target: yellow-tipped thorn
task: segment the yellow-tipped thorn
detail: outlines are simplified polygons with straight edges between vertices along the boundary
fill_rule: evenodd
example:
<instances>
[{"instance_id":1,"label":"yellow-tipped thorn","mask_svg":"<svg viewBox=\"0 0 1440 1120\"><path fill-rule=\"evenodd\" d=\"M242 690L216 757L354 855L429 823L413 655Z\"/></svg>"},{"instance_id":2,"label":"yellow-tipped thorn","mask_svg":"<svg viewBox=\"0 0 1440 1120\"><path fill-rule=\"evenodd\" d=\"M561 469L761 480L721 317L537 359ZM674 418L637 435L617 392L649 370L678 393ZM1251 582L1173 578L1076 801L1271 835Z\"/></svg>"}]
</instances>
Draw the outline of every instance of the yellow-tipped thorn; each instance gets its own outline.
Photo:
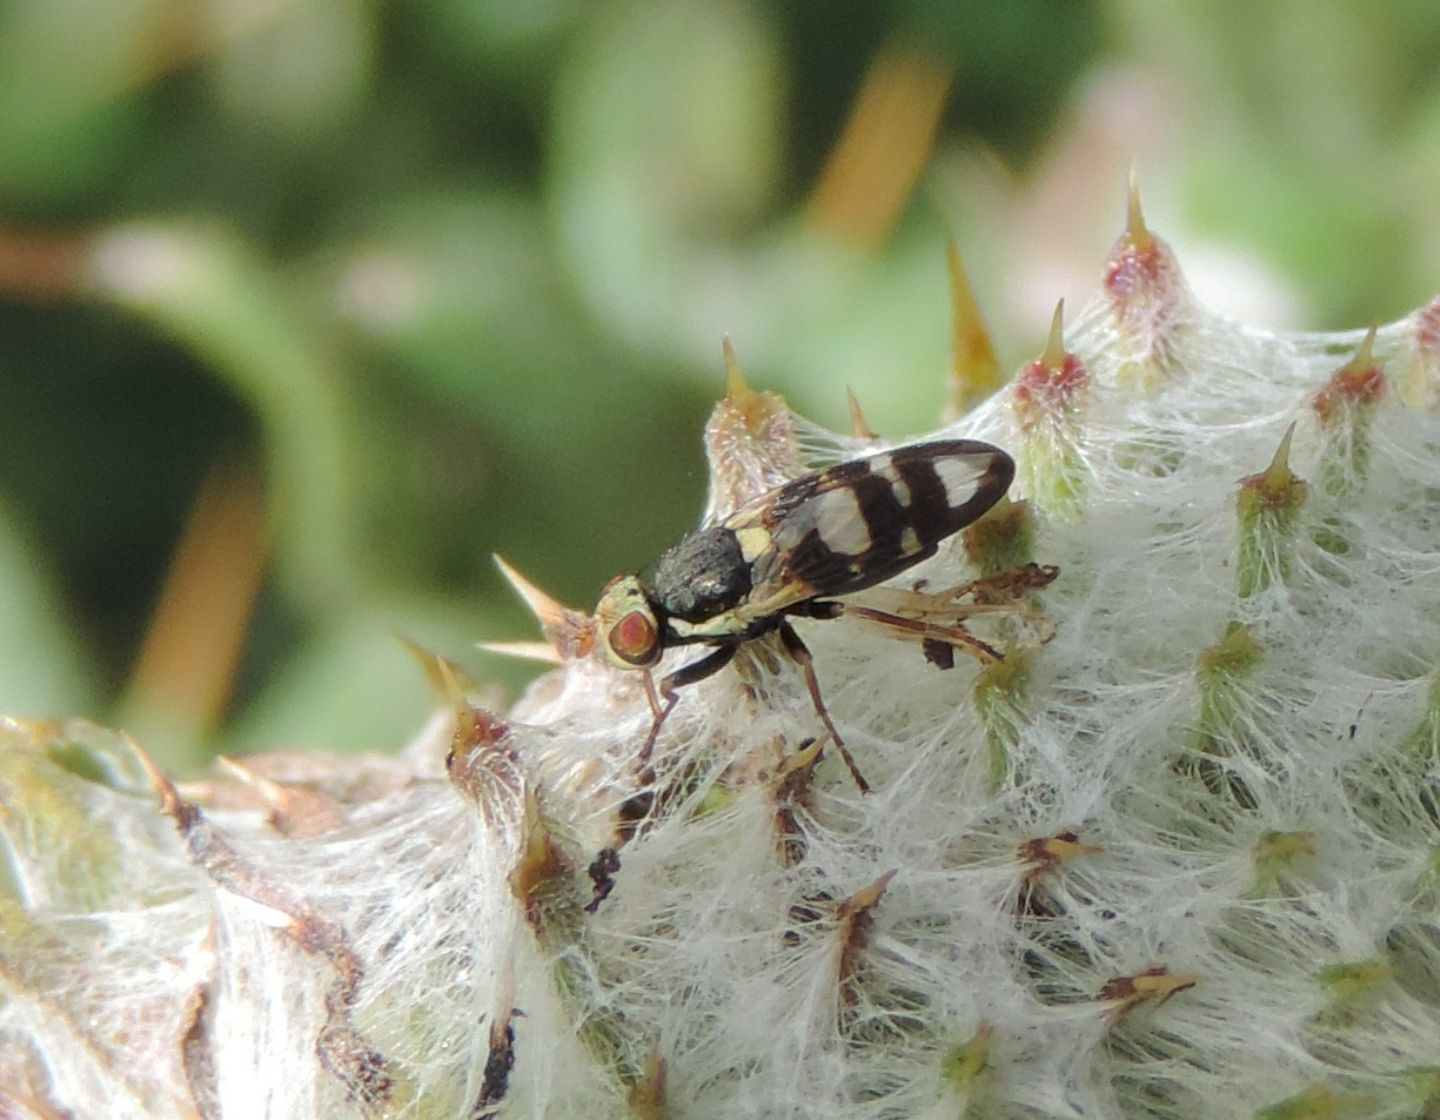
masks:
<instances>
[{"instance_id":1,"label":"yellow-tipped thorn","mask_svg":"<svg viewBox=\"0 0 1440 1120\"><path fill-rule=\"evenodd\" d=\"M548 628L561 620L568 609L531 583L498 554L494 554L493 559L509 583L525 602L542 626Z\"/></svg>"},{"instance_id":2,"label":"yellow-tipped thorn","mask_svg":"<svg viewBox=\"0 0 1440 1120\"><path fill-rule=\"evenodd\" d=\"M1383 369L1374 356L1378 325L1372 324L1350 360L1338 369L1312 399L1312 406L1323 426L1329 429L1348 418L1351 425L1364 424L1363 415L1376 405L1386 392L1387 380ZM1359 472L1364 471L1357 459L1354 464ZM1362 410L1358 414L1351 411L1351 405Z\"/></svg>"},{"instance_id":3,"label":"yellow-tipped thorn","mask_svg":"<svg viewBox=\"0 0 1440 1120\"><path fill-rule=\"evenodd\" d=\"M1157 969L1148 971L1134 978L1134 986L1136 993L1142 997L1156 999L1162 1004L1177 993L1197 986L1203 978L1198 975L1173 975Z\"/></svg>"},{"instance_id":4,"label":"yellow-tipped thorn","mask_svg":"<svg viewBox=\"0 0 1440 1120\"><path fill-rule=\"evenodd\" d=\"M138 741L128 734L122 733L123 740L136 758L150 783L158 789L162 783L168 783L168 777Z\"/></svg>"},{"instance_id":5,"label":"yellow-tipped thorn","mask_svg":"<svg viewBox=\"0 0 1440 1120\"><path fill-rule=\"evenodd\" d=\"M431 687L441 694L459 716L471 709L466 694L466 688L469 682L461 667L454 662L422 646L403 635L396 635L420 664Z\"/></svg>"},{"instance_id":6,"label":"yellow-tipped thorn","mask_svg":"<svg viewBox=\"0 0 1440 1120\"><path fill-rule=\"evenodd\" d=\"M988 332L984 325L977 299L955 239L947 234L946 243L948 272L950 281L953 319L957 344L963 337L968 343L965 349L971 352L979 352L980 344L993 360Z\"/></svg>"},{"instance_id":7,"label":"yellow-tipped thorn","mask_svg":"<svg viewBox=\"0 0 1440 1120\"><path fill-rule=\"evenodd\" d=\"M438 692L448 693L447 679L451 678L462 681L466 681L466 676L458 664L445 658L415 641L404 634L396 632L395 636L421 667L430 686Z\"/></svg>"},{"instance_id":8,"label":"yellow-tipped thorn","mask_svg":"<svg viewBox=\"0 0 1440 1120\"><path fill-rule=\"evenodd\" d=\"M175 786L168 776L155 762L146 750L130 735L122 732L121 737L136 758L155 792L160 798L162 811L171 816L177 816L181 805L180 798Z\"/></svg>"},{"instance_id":9,"label":"yellow-tipped thorn","mask_svg":"<svg viewBox=\"0 0 1440 1120\"><path fill-rule=\"evenodd\" d=\"M1018 850L1019 858L1025 863L1035 865L1036 869L1053 868L1080 856L1097 854L1103 851L1101 847L1082 843L1076 831L1068 829L1052 835L1033 839L1022 843Z\"/></svg>"},{"instance_id":10,"label":"yellow-tipped thorn","mask_svg":"<svg viewBox=\"0 0 1440 1120\"><path fill-rule=\"evenodd\" d=\"M303 785L289 786L264 776L240 761L221 755L216 758L216 766L253 791L271 811L271 824L287 836L298 837L315 836L340 826L345 822L345 814L338 805L327 796Z\"/></svg>"},{"instance_id":11,"label":"yellow-tipped thorn","mask_svg":"<svg viewBox=\"0 0 1440 1120\"><path fill-rule=\"evenodd\" d=\"M859 402L852 389L848 385L846 389L852 426L852 434L858 439L877 439L878 435L870 427L864 415Z\"/></svg>"},{"instance_id":12,"label":"yellow-tipped thorn","mask_svg":"<svg viewBox=\"0 0 1440 1120\"><path fill-rule=\"evenodd\" d=\"M1117 1021L1143 1002L1151 1000L1157 1009L1178 993L1195 987L1202 981L1199 975L1172 975L1166 966L1155 966L1137 974L1113 977L1105 982L1098 996L1099 1001L1115 1004L1108 1017L1113 1021Z\"/></svg>"},{"instance_id":13,"label":"yellow-tipped thorn","mask_svg":"<svg viewBox=\"0 0 1440 1120\"><path fill-rule=\"evenodd\" d=\"M455 743L460 744L481 740L495 730L497 721L471 704L466 694L464 686L453 665L446 659L437 656L434 660L435 672L442 684L444 693L453 710L456 722Z\"/></svg>"},{"instance_id":14,"label":"yellow-tipped thorn","mask_svg":"<svg viewBox=\"0 0 1440 1120\"><path fill-rule=\"evenodd\" d=\"M825 744L825 738L821 737L814 740L807 746L797 751L792 755L783 760L778 772L783 779L814 765L818 759Z\"/></svg>"},{"instance_id":15,"label":"yellow-tipped thorn","mask_svg":"<svg viewBox=\"0 0 1440 1120\"><path fill-rule=\"evenodd\" d=\"M754 428L769 411L764 396L751 388L745 378L729 336L725 334L722 338L722 347L726 376L726 388L725 401L739 412L748 426Z\"/></svg>"},{"instance_id":16,"label":"yellow-tipped thorn","mask_svg":"<svg viewBox=\"0 0 1440 1120\"><path fill-rule=\"evenodd\" d=\"M1040 360L1049 369L1059 369L1064 365L1066 354L1064 339L1064 298L1057 301L1045 349L1042 354Z\"/></svg>"},{"instance_id":17,"label":"yellow-tipped thorn","mask_svg":"<svg viewBox=\"0 0 1440 1120\"><path fill-rule=\"evenodd\" d=\"M952 387L950 409L956 416L997 390L1004 381L989 333L985 326L975 294L954 238L947 235L946 246L952 305Z\"/></svg>"},{"instance_id":18,"label":"yellow-tipped thorn","mask_svg":"<svg viewBox=\"0 0 1440 1120\"><path fill-rule=\"evenodd\" d=\"M239 761L224 755L218 755L215 760L216 766L245 785L253 789L272 806L278 804L283 800L285 789L281 784L259 774Z\"/></svg>"},{"instance_id":19,"label":"yellow-tipped thorn","mask_svg":"<svg viewBox=\"0 0 1440 1120\"><path fill-rule=\"evenodd\" d=\"M858 890L838 904L842 918L867 911L874 907L898 871L897 867L885 873L868 885Z\"/></svg>"},{"instance_id":20,"label":"yellow-tipped thorn","mask_svg":"<svg viewBox=\"0 0 1440 1120\"><path fill-rule=\"evenodd\" d=\"M993 1025L982 1022L971 1037L963 1043L950 1049L944 1059L942 1067L944 1078L958 1091L968 1093L987 1069L993 1034Z\"/></svg>"},{"instance_id":21,"label":"yellow-tipped thorn","mask_svg":"<svg viewBox=\"0 0 1440 1120\"><path fill-rule=\"evenodd\" d=\"M468 711L470 707L464 688L451 663L443 657L436 657L433 662L436 675L441 683L447 699L458 714Z\"/></svg>"},{"instance_id":22,"label":"yellow-tipped thorn","mask_svg":"<svg viewBox=\"0 0 1440 1120\"><path fill-rule=\"evenodd\" d=\"M1373 350L1378 330L1378 324L1372 322L1370 327L1359 346L1349 365L1356 368L1365 367L1373 364Z\"/></svg>"},{"instance_id":23,"label":"yellow-tipped thorn","mask_svg":"<svg viewBox=\"0 0 1440 1120\"><path fill-rule=\"evenodd\" d=\"M946 240L947 263L951 289L952 305L957 325L963 320L967 322L979 322L979 311L977 302L955 238L947 233Z\"/></svg>"},{"instance_id":24,"label":"yellow-tipped thorn","mask_svg":"<svg viewBox=\"0 0 1440 1120\"><path fill-rule=\"evenodd\" d=\"M547 642L560 661L588 655L593 644L593 626L587 614L564 606L524 578L497 553L493 558L504 576L537 618ZM481 645L492 652L515 653L517 646L513 643ZM555 660L552 656L546 655L543 660ZM522 652L520 656L531 656Z\"/></svg>"},{"instance_id":25,"label":"yellow-tipped thorn","mask_svg":"<svg viewBox=\"0 0 1440 1120\"><path fill-rule=\"evenodd\" d=\"M1153 240L1153 235L1146 225L1142 209L1138 177L1138 169L1132 164L1128 176L1126 236L1132 246L1139 249L1148 248Z\"/></svg>"},{"instance_id":26,"label":"yellow-tipped thorn","mask_svg":"<svg viewBox=\"0 0 1440 1120\"><path fill-rule=\"evenodd\" d=\"M722 335L722 352L726 375L726 396L738 404L754 394L747 382L741 369L730 335Z\"/></svg>"},{"instance_id":27,"label":"yellow-tipped thorn","mask_svg":"<svg viewBox=\"0 0 1440 1120\"><path fill-rule=\"evenodd\" d=\"M543 642L477 642L475 647L486 652L519 659L543 662L556 665L563 664L566 658L550 644Z\"/></svg>"},{"instance_id":28,"label":"yellow-tipped thorn","mask_svg":"<svg viewBox=\"0 0 1440 1120\"><path fill-rule=\"evenodd\" d=\"M1292 439L1297 423L1292 421L1281 441L1271 462L1264 472L1264 480L1267 486L1278 488L1288 485L1293 478L1288 461Z\"/></svg>"}]
</instances>

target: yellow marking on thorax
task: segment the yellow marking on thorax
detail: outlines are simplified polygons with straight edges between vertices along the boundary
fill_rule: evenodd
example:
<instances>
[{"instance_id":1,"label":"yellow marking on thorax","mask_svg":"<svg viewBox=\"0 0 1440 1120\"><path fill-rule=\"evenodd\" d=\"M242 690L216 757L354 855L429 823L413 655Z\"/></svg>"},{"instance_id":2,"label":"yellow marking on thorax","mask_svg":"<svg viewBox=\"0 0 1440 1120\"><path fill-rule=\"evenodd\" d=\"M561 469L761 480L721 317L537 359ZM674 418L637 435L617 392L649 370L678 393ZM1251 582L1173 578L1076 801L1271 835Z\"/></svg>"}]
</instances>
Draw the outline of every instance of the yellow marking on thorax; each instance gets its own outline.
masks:
<instances>
[{"instance_id":1,"label":"yellow marking on thorax","mask_svg":"<svg viewBox=\"0 0 1440 1120\"><path fill-rule=\"evenodd\" d=\"M728 611L709 619L695 623L673 618L667 623L679 637L686 638L722 638L741 633L748 627L749 621L734 611Z\"/></svg>"},{"instance_id":2,"label":"yellow marking on thorax","mask_svg":"<svg viewBox=\"0 0 1440 1120\"><path fill-rule=\"evenodd\" d=\"M740 548L742 557L746 562L751 563L774 546L770 532L759 525L735 530L735 536Z\"/></svg>"}]
</instances>

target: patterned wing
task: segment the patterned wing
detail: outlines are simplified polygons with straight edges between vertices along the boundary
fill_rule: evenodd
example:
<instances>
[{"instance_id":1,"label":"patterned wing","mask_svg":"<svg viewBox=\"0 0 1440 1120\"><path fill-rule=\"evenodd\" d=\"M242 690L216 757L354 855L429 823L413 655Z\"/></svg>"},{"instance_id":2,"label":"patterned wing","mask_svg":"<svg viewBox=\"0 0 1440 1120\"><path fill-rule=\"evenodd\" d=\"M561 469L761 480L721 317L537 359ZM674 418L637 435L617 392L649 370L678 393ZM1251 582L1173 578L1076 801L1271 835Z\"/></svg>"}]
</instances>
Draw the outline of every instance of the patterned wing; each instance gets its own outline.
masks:
<instances>
[{"instance_id":1,"label":"patterned wing","mask_svg":"<svg viewBox=\"0 0 1440 1120\"><path fill-rule=\"evenodd\" d=\"M977 519L1005 493L1014 477L1014 461L1001 449L973 440L944 440L910 445L847 462L795 480L736 511L723 525L736 535L751 566L752 588L742 612L752 618L775 613L810 598L846 595L881 582L933 554L939 542Z\"/></svg>"}]
</instances>

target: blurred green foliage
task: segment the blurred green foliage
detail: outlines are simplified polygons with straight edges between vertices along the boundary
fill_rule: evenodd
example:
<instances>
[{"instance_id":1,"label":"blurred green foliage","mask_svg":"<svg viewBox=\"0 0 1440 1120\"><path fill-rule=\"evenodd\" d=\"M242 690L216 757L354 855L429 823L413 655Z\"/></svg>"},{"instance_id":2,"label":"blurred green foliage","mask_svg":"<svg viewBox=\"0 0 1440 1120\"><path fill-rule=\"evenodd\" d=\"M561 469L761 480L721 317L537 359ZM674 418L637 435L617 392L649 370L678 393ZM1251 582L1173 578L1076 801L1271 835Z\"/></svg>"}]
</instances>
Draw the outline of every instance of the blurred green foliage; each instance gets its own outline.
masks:
<instances>
[{"instance_id":1,"label":"blurred green foliage","mask_svg":"<svg viewBox=\"0 0 1440 1120\"><path fill-rule=\"evenodd\" d=\"M611 573L641 564L693 522L704 495L699 433L720 384L719 335L730 332L750 377L823 423L843 425L848 383L882 432L924 431L940 413L949 339L943 236L956 232L1008 363L1036 350L1054 297L1035 241L1095 272L1119 223L1125 166L1135 157L1171 205L1155 225L1181 241L1252 244L1268 282L1324 327L1394 316L1430 293L1440 247L1431 201L1440 182L1440 8L1417 2L1394 5L895 0L433 0L401 5L370 0L13 0L0 11L0 710L124 720L172 766L195 765L208 751L290 747L393 748L432 703L396 631L514 688L525 672L470 650L474 640L529 637L534 630L488 559L498 550L559 599L585 607ZM883 57L905 58L949 89L917 183L876 235L857 236L815 201L861 91ZM248 548L267 539L253 612L213 613L216 647L238 640L238 661L220 661L222 708L208 710L181 673L168 691L135 683L142 638L210 626L214 592L155 613L167 569L192 590L205 570L243 585ZM217 470L235 473L265 499L269 525L187 569L176 544Z\"/></svg>"}]
</instances>

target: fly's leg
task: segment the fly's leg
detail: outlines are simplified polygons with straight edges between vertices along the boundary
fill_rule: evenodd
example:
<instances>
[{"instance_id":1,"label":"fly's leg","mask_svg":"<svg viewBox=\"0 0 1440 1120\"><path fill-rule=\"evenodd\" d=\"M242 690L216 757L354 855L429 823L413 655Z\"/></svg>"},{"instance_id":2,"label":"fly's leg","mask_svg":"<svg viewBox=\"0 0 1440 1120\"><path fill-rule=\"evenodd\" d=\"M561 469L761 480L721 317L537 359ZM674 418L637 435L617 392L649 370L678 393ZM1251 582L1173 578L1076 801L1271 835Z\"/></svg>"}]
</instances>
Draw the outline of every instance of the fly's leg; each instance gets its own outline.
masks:
<instances>
[{"instance_id":1,"label":"fly's leg","mask_svg":"<svg viewBox=\"0 0 1440 1120\"><path fill-rule=\"evenodd\" d=\"M660 730L678 701L678 689L712 676L732 660L737 650L736 645L726 645L664 677L657 688L651 673L647 668L643 675L647 700L652 713L651 727L637 759L638 780L647 787L626 801L621 810L620 835L616 845L602 849L587 870L594 885L592 897L583 909L593 915L615 887L615 874L620 868L618 849L639 827L654 805L656 792L652 785L655 775L649 764Z\"/></svg>"},{"instance_id":2,"label":"fly's leg","mask_svg":"<svg viewBox=\"0 0 1440 1120\"><path fill-rule=\"evenodd\" d=\"M868 621L895 636L919 640L929 661L944 669L953 666L953 651L960 648L986 665L1002 659L996 648L971 635L964 623L971 618L993 616L1013 618L1037 629L1041 645L1054 637L1055 625L1025 600L1026 594L1049 585L1060 575L1057 566L1030 564L939 591L922 590L918 582L913 589L885 587L865 589L844 601L844 615Z\"/></svg>"},{"instance_id":3,"label":"fly's leg","mask_svg":"<svg viewBox=\"0 0 1440 1120\"><path fill-rule=\"evenodd\" d=\"M647 668L643 674L643 679L647 701L651 710L652 718L651 726L641 750L639 758L642 768L647 765L650 758L661 727L674 705L677 698L671 695L663 707L658 697L652 673Z\"/></svg>"},{"instance_id":4,"label":"fly's leg","mask_svg":"<svg viewBox=\"0 0 1440 1120\"><path fill-rule=\"evenodd\" d=\"M801 667L809 693L816 711L833 740L854 782L862 794L870 792L870 788L857 766L834 725L822 700L818 680L814 671L812 655L798 634L788 622L781 622L777 629L787 653Z\"/></svg>"},{"instance_id":5,"label":"fly's leg","mask_svg":"<svg viewBox=\"0 0 1440 1120\"><path fill-rule=\"evenodd\" d=\"M678 701L678 690L712 676L726 666L735 656L738 646L731 644L718 647L709 654L665 676L660 683L657 698L655 687L649 671L645 673L647 695L652 711L652 724L638 759L642 767L648 765L661 728Z\"/></svg>"},{"instance_id":6,"label":"fly's leg","mask_svg":"<svg viewBox=\"0 0 1440 1120\"><path fill-rule=\"evenodd\" d=\"M926 644L933 642L964 650L983 664L994 664L1004 659L1000 652L968 632L962 625L946 626L921 619L909 618L868 607L847 604L846 615L864 619L902 636L919 639ZM942 661L936 662L943 668L950 667ZM935 657L927 650L927 657L934 661Z\"/></svg>"}]
</instances>

